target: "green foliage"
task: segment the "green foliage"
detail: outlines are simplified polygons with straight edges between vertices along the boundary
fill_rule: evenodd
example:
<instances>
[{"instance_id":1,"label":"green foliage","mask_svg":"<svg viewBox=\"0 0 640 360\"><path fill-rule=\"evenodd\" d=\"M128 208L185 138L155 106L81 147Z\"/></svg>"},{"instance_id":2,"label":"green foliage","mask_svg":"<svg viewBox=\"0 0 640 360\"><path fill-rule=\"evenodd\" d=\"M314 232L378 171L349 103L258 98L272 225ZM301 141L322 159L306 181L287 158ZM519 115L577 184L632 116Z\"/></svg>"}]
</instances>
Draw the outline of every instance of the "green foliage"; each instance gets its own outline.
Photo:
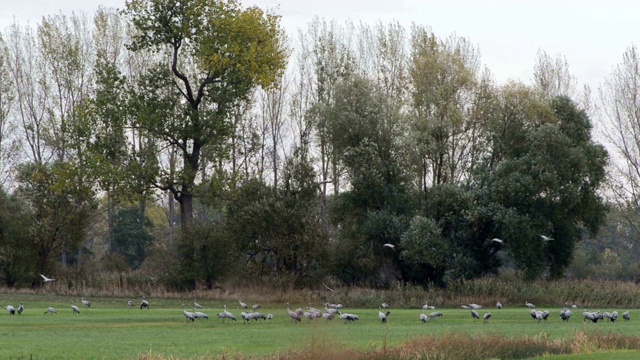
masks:
<instances>
[{"instance_id":1,"label":"green foliage","mask_svg":"<svg viewBox=\"0 0 640 360\"><path fill-rule=\"evenodd\" d=\"M138 268L146 258L149 246L153 243L154 239L149 231L152 225L148 218L142 214L138 208L127 208L119 211L115 218L115 225L113 233L114 246L114 250L124 256L130 267L134 269Z\"/></svg>"},{"instance_id":2,"label":"green foliage","mask_svg":"<svg viewBox=\"0 0 640 360\"><path fill-rule=\"evenodd\" d=\"M95 209L94 193L91 187L83 182L83 178L76 167L71 164L58 162L51 165L37 164L26 164L21 167L19 177L20 185L18 194L30 204L32 217L30 221L38 226L31 226L34 251L38 254L30 260L35 263L35 268L42 273L49 273L53 265L53 261L64 251L76 252L84 239L87 227L90 223Z\"/></svg>"},{"instance_id":3,"label":"green foliage","mask_svg":"<svg viewBox=\"0 0 640 360\"><path fill-rule=\"evenodd\" d=\"M149 138L149 151L159 164L162 157L160 149L169 148L181 162L174 162L168 172L158 170L153 176L143 178L145 185L170 191L179 203L182 232L180 239L179 250L182 277L187 287L194 287L197 275L195 267L198 250L193 232L194 197L199 195L196 191L196 176L204 173L202 156L206 153L221 165L224 154L221 149L230 133L229 115L239 102L245 100L254 87L271 85L284 68L286 57L278 17L267 14L255 7L244 9L236 1L198 0L185 2L174 0L128 0L123 12L136 28L129 49L138 52L149 51L153 54L165 55L168 49L171 62L160 62L141 77L137 90L135 123Z\"/></svg>"},{"instance_id":4,"label":"green foliage","mask_svg":"<svg viewBox=\"0 0 640 360\"><path fill-rule=\"evenodd\" d=\"M589 137L590 123L588 117L567 98L556 98L549 105L553 116L551 121L540 121L538 117L532 118L525 117L520 120L526 130L515 148L495 137L494 144L501 154L498 161L489 161L484 164L478 177L481 188L480 204L494 212L495 235L505 240L505 246L519 267L528 279L544 275L557 278L570 263L574 246L582 238L583 228L593 234L599 227L607 209L597 192L604 180L604 167L608 157L602 146L594 143ZM552 237L554 241L542 242L540 234Z\"/></svg>"},{"instance_id":5,"label":"green foliage","mask_svg":"<svg viewBox=\"0 0 640 360\"><path fill-rule=\"evenodd\" d=\"M441 230L433 219L418 216L413 218L409 227L402 236L400 257L403 261L403 265L407 268L408 278L415 281L419 281L424 284L441 281L448 266L452 253L449 243L443 238Z\"/></svg>"},{"instance_id":6,"label":"green foliage","mask_svg":"<svg viewBox=\"0 0 640 360\"><path fill-rule=\"evenodd\" d=\"M36 265L33 260L36 255L34 246L34 241L31 235L33 231L33 225L30 221L32 217L29 210L28 205L24 200L16 196L7 194L0 188L0 277L9 289L21 281L28 285L32 280L31 276L35 275Z\"/></svg>"}]
</instances>

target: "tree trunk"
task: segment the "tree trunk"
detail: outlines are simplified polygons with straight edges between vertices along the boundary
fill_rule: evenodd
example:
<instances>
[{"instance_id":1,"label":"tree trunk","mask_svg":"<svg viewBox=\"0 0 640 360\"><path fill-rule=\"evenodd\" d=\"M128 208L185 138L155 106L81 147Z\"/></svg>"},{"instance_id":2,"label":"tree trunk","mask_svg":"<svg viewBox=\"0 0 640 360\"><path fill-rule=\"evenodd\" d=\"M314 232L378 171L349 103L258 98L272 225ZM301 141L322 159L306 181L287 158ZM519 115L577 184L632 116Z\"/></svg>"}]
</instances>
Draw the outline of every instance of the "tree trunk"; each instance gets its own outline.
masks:
<instances>
[{"instance_id":1,"label":"tree trunk","mask_svg":"<svg viewBox=\"0 0 640 360\"><path fill-rule=\"evenodd\" d=\"M114 222L114 207L113 200L111 194L111 189L107 193L107 210L108 232L107 234L108 238L109 250L109 254L114 254L114 244L113 233L115 225Z\"/></svg>"},{"instance_id":2,"label":"tree trunk","mask_svg":"<svg viewBox=\"0 0 640 360\"><path fill-rule=\"evenodd\" d=\"M168 204L169 212L168 216L169 224L169 252L172 253L174 252L174 237L175 215L175 204L173 195L169 190L168 195Z\"/></svg>"},{"instance_id":3,"label":"tree trunk","mask_svg":"<svg viewBox=\"0 0 640 360\"><path fill-rule=\"evenodd\" d=\"M67 266L67 251L66 240L63 240L62 243L61 262L62 266L65 267Z\"/></svg>"}]
</instances>

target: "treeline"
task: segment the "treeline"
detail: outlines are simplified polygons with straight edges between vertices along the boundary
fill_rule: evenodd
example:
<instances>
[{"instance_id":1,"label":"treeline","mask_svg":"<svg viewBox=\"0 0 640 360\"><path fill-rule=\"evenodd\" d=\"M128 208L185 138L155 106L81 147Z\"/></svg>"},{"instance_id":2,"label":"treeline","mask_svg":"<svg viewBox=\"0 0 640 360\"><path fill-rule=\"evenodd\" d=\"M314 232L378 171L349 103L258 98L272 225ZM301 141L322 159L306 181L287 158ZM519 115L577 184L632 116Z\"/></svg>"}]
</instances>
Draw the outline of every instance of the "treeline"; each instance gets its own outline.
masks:
<instances>
[{"instance_id":1,"label":"treeline","mask_svg":"<svg viewBox=\"0 0 640 360\"><path fill-rule=\"evenodd\" d=\"M588 91L580 92L564 60L539 52L531 85L519 83L496 84L471 40L459 36L439 37L426 26L336 24L316 19L294 39L283 32L277 15L223 1L132 0L124 10L101 9L90 19L83 14L46 16L34 29L16 24L2 32L0 78L0 155L3 185L0 202L0 276L8 286L37 286L38 274L98 268L113 271L140 271L175 289L210 288L225 280L277 282L284 287L325 286L356 284L383 287L395 282L445 286L496 272L502 267L515 268L525 279L562 277L572 260L578 242L602 228L608 207L601 194L607 175L607 150L592 139L592 117L595 113Z\"/></svg>"}]
</instances>

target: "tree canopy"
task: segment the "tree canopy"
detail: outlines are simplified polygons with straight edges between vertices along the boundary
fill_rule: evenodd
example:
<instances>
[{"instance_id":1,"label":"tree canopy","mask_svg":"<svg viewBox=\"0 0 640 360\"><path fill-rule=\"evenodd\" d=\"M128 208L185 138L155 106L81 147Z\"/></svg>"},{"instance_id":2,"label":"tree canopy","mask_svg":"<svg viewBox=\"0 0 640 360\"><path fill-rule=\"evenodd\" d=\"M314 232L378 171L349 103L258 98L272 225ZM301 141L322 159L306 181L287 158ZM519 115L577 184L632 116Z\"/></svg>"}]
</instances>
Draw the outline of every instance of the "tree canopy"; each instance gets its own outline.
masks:
<instances>
[{"instance_id":1,"label":"tree canopy","mask_svg":"<svg viewBox=\"0 0 640 360\"><path fill-rule=\"evenodd\" d=\"M488 69L482 67L479 49L467 38L457 36L439 37L428 26L416 25L407 30L398 24L354 27L316 19L296 42L286 38L277 15L232 0L129 0L124 11L99 10L90 33L86 16L45 18L36 33L16 26L3 39L0 56L0 155L3 187L0 193L0 276L8 285L36 283L38 272L96 266L116 271L125 268L149 274L175 289L213 288L224 281L258 281L265 278L292 287L350 284L385 287L395 282L442 286L511 269L526 279L563 277L583 239L594 238L607 221L608 202L602 195L609 159L605 148L594 140L591 106L575 92L576 81L560 56L555 63L541 51L531 85L515 82L497 84ZM608 95L619 94L624 74L618 74ZM618 213L638 220L631 205ZM630 106L630 100L620 96L618 108ZM631 68L634 58L631 50L626 60ZM619 133L626 128L619 118Z\"/></svg>"}]
</instances>

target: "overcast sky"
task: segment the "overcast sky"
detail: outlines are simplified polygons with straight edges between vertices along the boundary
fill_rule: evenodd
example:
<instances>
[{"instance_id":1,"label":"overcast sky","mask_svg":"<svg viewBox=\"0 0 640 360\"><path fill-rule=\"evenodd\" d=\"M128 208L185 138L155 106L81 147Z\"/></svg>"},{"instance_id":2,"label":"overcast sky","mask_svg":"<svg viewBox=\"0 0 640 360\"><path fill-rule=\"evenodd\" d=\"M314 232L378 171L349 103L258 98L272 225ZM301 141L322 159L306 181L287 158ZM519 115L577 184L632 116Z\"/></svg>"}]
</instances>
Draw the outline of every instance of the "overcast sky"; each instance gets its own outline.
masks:
<instances>
[{"instance_id":1,"label":"overcast sky","mask_svg":"<svg viewBox=\"0 0 640 360\"><path fill-rule=\"evenodd\" d=\"M387 0L244 0L245 5L258 5L264 8L272 8L283 17L283 25L289 34L295 35L298 28L304 28L315 15L327 19L361 21L371 23L378 21L385 23L396 20L405 25L407 30L412 23L431 26L436 35L444 38L454 32L458 35L466 37L478 45L482 56L482 63L486 64L500 83L513 79L529 83L532 77L533 65L538 49L543 49L553 57L560 53L567 57L572 74L577 77L579 82L589 84L596 93L598 85L611 73L613 67L621 61L623 52L632 44L640 44L640 1L590 1L510 0L478 1ZM123 8L126 0L0 0L2 7L0 14L0 30L4 31L14 19L19 23L35 26L43 16L60 13L67 14L80 11L91 15L99 6Z\"/></svg>"}]
</instances>

